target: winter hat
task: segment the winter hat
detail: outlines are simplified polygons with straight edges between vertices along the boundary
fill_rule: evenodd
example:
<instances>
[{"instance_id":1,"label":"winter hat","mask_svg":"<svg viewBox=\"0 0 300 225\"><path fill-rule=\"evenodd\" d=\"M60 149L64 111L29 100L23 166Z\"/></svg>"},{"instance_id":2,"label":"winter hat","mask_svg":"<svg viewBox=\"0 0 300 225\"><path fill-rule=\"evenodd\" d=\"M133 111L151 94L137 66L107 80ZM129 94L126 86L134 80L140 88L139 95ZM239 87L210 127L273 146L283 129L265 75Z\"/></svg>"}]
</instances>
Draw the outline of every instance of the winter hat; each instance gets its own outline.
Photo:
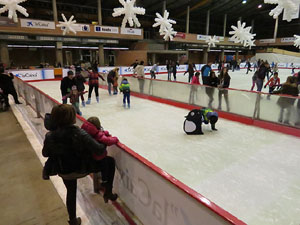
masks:
<instances>
[{"instance_id":1,"label":"winter hat","mask_svg":"<svg viewBox=\"0 0 300 225\"><path fill-rule=\"evenodd\" d=\"M87 119L87 121L96 126L96 127L99 131L101 128L101 123L99 119L97 118L99 117L91 117Z\"/></svg>"},{"instance_id":2,"label":"winter hat","mask_svg":"<svg viewBox=\"0 0 300 225\"><path fill-rule=\"evenodd\" d=\"M70 75L74 75L73 71L71 70L70 69L67 73L68 77Z\"/></svg>"}]
</instances>

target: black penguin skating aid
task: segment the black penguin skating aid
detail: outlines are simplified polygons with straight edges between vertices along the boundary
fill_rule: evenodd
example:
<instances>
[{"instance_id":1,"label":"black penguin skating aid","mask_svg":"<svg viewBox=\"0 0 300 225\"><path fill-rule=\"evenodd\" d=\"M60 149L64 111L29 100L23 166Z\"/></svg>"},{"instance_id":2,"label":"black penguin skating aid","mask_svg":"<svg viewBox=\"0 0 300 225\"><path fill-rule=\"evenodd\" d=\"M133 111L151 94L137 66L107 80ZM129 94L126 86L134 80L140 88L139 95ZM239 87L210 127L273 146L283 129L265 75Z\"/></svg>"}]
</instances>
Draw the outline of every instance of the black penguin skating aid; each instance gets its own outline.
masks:
<instances>
[{"instance_id":1,"label":"black penguin skating aid","mask_svg":"<svg viewBox=\"0 0 300 225\"><path fill-rule=\"evenodd\" d=\"M189 135L201 135L203 134L202 129L202 115L201 110L195 109L191 111L190 111L188 115L184 118L187 118L185 119L183 128L185 133Z\"/></svg>"}]
</instances>

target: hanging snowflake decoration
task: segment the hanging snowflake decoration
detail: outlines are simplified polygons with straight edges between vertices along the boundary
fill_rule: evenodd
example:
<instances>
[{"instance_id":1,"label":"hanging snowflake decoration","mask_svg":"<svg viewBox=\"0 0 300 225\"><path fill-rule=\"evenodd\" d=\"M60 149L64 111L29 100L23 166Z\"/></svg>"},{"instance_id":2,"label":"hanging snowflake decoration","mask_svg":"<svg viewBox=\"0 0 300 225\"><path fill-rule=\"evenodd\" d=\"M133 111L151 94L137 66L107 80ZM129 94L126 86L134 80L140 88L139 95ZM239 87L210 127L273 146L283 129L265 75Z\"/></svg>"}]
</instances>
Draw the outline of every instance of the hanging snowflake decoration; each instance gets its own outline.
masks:
<instances>
[{"instance_id":1,"label":"hanging snowflake decoration","mask_svg":"<svg viewBox=\"0 0 300 225\"><path fill-rule=\"evenodd\" d=\"M300 50L300 36L299 35L295 35L293 36L297 39L294 41L294 46L299 48Z\"/></svg>"},{"instance_id":2,"label":"hanging snowflake decoration","mask_svg":"<svg viewBox=\"0 0 300 225\"><path fill-rule=\"evenodd\" d=\"M209 48L212 47L216 47L216 45L214 44L221 42L218 40L217 39L215 34L213 37L209 36L206 41L206 43L208 43Z\"/></svg>"},{"instance_id":3,"label":"hanging snowflake decoration","mask_svg":"<svg viewBox=\"0 0 300 225\"><path fill-rule=\"evenodd\" d=\"M17 11L18 11L25 16L27 17L30 15L26 12L28 11L23 7L19 5L21 3L26 1L28 0L0 0L0 4L5 6L1 7L3 8L0 8L0 14L4 13L4 12L8 11L8 18L11 19L16 23L18 22Z\"/></svg>"},{"instance_id":4,"label":"hanging snowflake decoration","mask_svg":"<svg viewBox=\"0 0 300 225\"><path fill-rule=\"evenodd\" d=\"M72 20L74 19L74 16L72 15L69 20L67 20L64 14L61 14L63 18L64 21L63 22L59 21L59 24L55 26L59 27L63 27L64 28L63 31L63 35L65 35L65 34L70 32L70 31L74 33L75 35L76 33L76 32L75 28L77 27L76 20Z\"/></svg>"},{"instance_id":5,"label":"hanging snowflake decoration","mask_svg":"<svg viewBox=\"0 0 300 225\"><path fill-rule=\"evenodd\" d=\"M241 24L241 21L238 21L238 25L237 27L233 26L230 27L234 30L229 32L230 35L234 35L230 38L230 40L235 42L236 43L240 43L244 45L244 47L249 47L254 46L254 38L256 35L257 34L252 34L250 33L251 29L251 27L246 27L245 29L246 23Z\"/></svg>"},{"instance_id":6,"label":"hanging snowflake decoration","mask_svg":"<svg viewBox=\"0 0 300 225\"><path fill-rule=\"evenodd\" d=\"M169 14L170 13L166 10L165 9L164 14L163 18L159 13L156 13L157 18L155 18L155 24L153 24L153 27L157 27L160 26L160 30L159 31L160 35L165 36L163 37L165 41L171 40L171 42L177 33L173 28L173 24L176 24L176 21L169 19L168 20Z\"/></svg>"},{"instance_id":7,"label":"hanging snowflake decoration","mask_svg":"<svg viewBox=\"0 0 300 225\"><path fill-rule=\"evenodd\" d=\"M296 19L299 18L299 10L300 0L265 0L263 1L267 4L277 4L277 7L270 11L269 15L272 16L273 16L274 19L277 19L279 15L283 12L283 20L287 20L289 23L292 19Z\"/></svg>"},{"instance_id":8,"label":"hanging snowflake decoration","mask_svg":"<svg viewBox=\"0 0 300 225\"><path fill-rule=\"evenodd\" d=\"M128 20L129 25L132 27L134 26L134 22L139 28L141 25L138 20L136 14L140 15L144 15L145 13L145 9L141 7L135 7L135 4L136 0L126 0L126 2L123 0L119 0L119 1L123 6L123 8L114 8L114 12L112 15L113 17L117 17L122 15L123 13L124 15L124 17L122 23L122 28L125 28Z\"/></svg>"},{"instance_id":9,"label":"hanging snowflake decoration","mask_svg":"<svg viewBox=\"0 0 300 225\"><path fill-rule=\"evenodd\" d=\"M165 35L164 34L165 29L171 28L172 26L172 24L176 24L176 21L169 19L168 20L169 14L170 13L166 10L165 9L164 14L163 18L159 13L156 13L157 18L155 18L155 22L157 23L153 24L153 27L157 27L160 26L160 30L159 31L161 35Z\"/></svg>"},{"instance_id":10,"label":"hanging snowflake decoration","mask_svg":"<svg viewBox=\"0 0 300 225\"><path fill-rule=\"evenodd\" d=\"M169 39L171 42L176 35L178 33L175 31L174 30L172 27L168 27L168 29L167 27L161 35L164 35L164 40L168 41Z\"/></svg>"}]
</instances>

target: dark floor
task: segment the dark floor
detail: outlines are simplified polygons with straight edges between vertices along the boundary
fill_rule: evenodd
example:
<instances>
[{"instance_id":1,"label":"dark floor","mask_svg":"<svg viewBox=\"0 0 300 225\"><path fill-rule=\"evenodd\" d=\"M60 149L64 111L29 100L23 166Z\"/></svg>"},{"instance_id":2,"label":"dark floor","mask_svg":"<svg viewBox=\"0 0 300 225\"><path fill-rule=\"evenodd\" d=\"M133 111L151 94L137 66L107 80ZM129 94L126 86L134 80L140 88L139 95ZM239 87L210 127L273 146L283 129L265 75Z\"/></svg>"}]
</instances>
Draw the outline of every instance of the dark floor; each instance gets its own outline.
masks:
<instances>
[{"instance_id":1,"label":"dark floor","mask_svg":"<svg viewBox=\"0 0 300 225\"><path fill-rule=\"evenodd\" d=\"M42 165L31 146L23 130L12 112L12 111L0 112L0 195L0 224L11 225L63 225L68 224L67 212L64 204L50 180L45 182L41 177Z\"/></svg>"}]
</instances>

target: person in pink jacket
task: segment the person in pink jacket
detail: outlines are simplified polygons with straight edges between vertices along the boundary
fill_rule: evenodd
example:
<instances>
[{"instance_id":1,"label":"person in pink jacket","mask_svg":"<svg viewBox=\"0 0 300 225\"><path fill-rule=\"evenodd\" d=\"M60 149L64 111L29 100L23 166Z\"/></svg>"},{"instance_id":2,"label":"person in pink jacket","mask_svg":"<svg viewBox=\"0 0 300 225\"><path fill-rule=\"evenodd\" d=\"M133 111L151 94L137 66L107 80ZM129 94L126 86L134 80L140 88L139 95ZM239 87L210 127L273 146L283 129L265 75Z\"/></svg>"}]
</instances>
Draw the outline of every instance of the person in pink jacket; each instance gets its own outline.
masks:
<instances>
[{"instance_id":1,"label":"person in pink jacket","mask_svg":"<svg viewBox=\"0 0 300 225\"><path fill-rule=\"evenodd\" d=\"M104 200L107 204L108 200L115 201L118 197L118 195L112 193L112 189L115 170L115 161L113 157L107 156L107 153L106 148L104 154L101 155L93 154L93 158L101 163L102 167L101 171L102 177L102 182L101 186L105 188L104 196ZM117 137L112 137L109 133L108 131L104 131L101 125L100 120L96 117L90 117L82 126L81 128L87 132L89 134L97 141L107 146L110 146L118 143L119 141Z\"/></svg>"},{"instance_id":2,"label":"person in pink jacket","mask_svg":"<svg viewBox=\"0 0 300 225\"><path fill-rule=\"evenodd\" d=\"M196 72L192 79L192 80L191 84L200 85L200 81L199 80L200 73L198 72Z\"/></svg>"}]
</instances>

